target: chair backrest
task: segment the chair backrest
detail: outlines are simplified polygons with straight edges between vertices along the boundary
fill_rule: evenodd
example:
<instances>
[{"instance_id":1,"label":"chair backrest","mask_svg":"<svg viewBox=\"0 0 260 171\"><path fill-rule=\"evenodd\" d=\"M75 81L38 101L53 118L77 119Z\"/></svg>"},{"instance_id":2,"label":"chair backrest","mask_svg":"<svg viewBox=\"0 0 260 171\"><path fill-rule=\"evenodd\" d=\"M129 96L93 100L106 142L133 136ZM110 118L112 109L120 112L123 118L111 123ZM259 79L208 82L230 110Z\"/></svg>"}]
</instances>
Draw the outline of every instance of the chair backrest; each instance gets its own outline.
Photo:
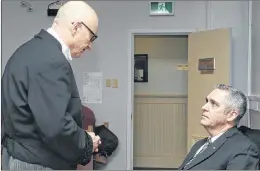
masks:
<instances>
[{"instance_id":1,"label":"chair backrest","mask_svg":"<svg viewBox=\"0 0 260 171\"><path fill-rule=\"evenodd\" d=\"M94 131L96 120L94 113L91 109L85 106L82 106L82 114L83 112L82 125L83 129L87 130L89 132L94 132ZM92 159L86 166L79 165L77 166L77 170L94 170L93 156Z\"/></svg>"},{"instance_id":2,"label":"chair backrest","mask_svg":"<svg viewBox=\"0 0 260 171\"><path fill-rule=\"evenodd\" d=\"M260 159L260 130L254 129L249 128L245 126L240 126L238 129L245 135L253 142L256 144L259 150L259 161ZM260 167L260 161L259 163L259 169Z\"/></svg>"},{"instance_id":3,"label":"chair backrest","mask_svg":"<svg viewBox=\"0 0 260 171\"><path fill-rule=\"evenodd\" d=\"M83 112L82 125L83 129L88 130L89 126L92 126L94 129L96 122L96 120L94 112L89 108L85 106L82 106L82 114ZM95 130L90 130L93 131Z\"/></svg>"}]
</instances>

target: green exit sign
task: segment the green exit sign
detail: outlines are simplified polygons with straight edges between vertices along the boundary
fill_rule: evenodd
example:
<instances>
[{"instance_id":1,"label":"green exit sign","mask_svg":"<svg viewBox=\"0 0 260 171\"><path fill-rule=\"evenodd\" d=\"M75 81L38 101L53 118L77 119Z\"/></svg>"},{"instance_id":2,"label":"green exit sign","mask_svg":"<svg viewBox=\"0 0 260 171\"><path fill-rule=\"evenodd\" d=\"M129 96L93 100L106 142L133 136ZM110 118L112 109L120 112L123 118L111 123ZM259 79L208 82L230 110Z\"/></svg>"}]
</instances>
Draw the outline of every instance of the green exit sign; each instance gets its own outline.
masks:
<instances>
[{"instance_id":1,"label":"green exit sign","mask_svg":"<svg viewBox=\"0 0 260 171\"><path fill-rule=\"evenodd\" d=\"M150 3L150 15L174 15L174 1L153 1L151 2Z\"/></svg>"}]
</instances>

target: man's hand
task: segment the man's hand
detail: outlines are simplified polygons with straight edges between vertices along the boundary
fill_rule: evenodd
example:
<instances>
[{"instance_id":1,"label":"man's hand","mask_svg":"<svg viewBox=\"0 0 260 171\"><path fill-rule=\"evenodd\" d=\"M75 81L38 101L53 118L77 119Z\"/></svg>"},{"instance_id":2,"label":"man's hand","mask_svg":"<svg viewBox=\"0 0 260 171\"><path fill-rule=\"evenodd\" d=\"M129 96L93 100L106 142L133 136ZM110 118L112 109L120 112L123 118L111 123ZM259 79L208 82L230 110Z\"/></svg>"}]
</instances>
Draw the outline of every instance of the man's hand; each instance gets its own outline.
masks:
<instances>
[{"instance_id":1,"label":"man's hand","mask_svg":"<svg viewBox=\"0 0 260 171\"><path fill-rule=\"evenodd\" d=\"M98 147L101 143L100 137L95 135L95 133L93 132L89 132L85 131L91 136L93 143L93 152L98 152Z\"/></svg>"}]
</instances>

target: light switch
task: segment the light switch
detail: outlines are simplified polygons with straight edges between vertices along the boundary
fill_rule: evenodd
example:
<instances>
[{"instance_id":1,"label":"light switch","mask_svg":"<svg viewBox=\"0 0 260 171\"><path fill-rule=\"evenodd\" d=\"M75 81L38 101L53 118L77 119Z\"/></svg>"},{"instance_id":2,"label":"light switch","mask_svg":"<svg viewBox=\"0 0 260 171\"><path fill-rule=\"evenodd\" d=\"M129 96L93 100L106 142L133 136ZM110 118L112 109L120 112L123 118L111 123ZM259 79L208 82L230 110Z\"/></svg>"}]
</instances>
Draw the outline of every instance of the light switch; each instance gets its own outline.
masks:
<instances>
[{"instance_id":1,"label":"light switch","mask_svg":"<svg viewBox=\"0 0 260 171\"><path fill-rule=\"evenodd\" d=\"M116 79L112 79L112 88L118 88L118 80Z\"/></svg>"},{"instance_id":2,"label":"light switch","mask_svg":"<svg viewBox=\"0 0 260 171\"><path fill-rule=\"evenodd\" d=\"M111 79L106 79L106 87L111 87Z\"/></svg>"}]
</instances>

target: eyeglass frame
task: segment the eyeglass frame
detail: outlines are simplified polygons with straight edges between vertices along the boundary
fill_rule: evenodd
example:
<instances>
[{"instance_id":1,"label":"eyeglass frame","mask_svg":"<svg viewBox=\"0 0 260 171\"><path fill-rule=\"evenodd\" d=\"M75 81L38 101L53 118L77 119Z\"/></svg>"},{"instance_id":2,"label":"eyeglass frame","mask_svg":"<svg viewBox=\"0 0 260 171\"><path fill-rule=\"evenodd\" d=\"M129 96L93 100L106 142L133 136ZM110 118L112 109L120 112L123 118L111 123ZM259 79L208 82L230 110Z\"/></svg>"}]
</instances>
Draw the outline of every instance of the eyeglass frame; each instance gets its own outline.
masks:
<instances>
[{"instance_id":1,"label":"eyeglass frame","mask_svg":"<svg viewBox=\"0 0 260 171\"><path fill-rule=\"evenodd\" d=\"M92 31L85 23L81 22L81 24L85 26L90 32L93 36L91 37L90 42L92 42L96 39L98 38L97 34Z\"/></svg>"}]
</instances>

